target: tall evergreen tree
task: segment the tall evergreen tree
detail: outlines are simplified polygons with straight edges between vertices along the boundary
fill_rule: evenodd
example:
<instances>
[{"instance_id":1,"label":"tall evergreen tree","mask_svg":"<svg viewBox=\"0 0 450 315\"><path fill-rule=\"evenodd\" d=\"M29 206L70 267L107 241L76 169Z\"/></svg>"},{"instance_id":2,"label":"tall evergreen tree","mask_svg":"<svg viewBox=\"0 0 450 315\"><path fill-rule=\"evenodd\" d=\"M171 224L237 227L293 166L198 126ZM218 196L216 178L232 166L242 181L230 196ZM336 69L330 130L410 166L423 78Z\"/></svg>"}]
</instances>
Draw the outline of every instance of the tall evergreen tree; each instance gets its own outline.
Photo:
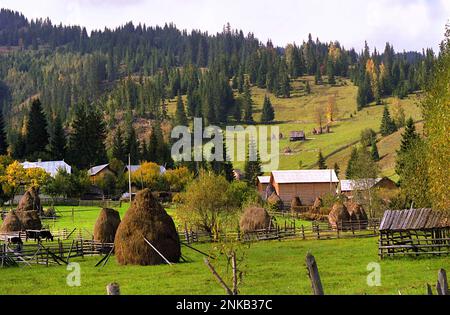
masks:
<instances>
[{"instance_id":1,"label":"tall evergreen tree","mask_svg":"<svg viewBox=\"0 0 450 315\"><path fill-rule=\"evenodd\" d=\"M249 80L246 80L244 86L244 91L242 95L242 102L244 113L244 121L248 123L252 123L254 122L253 115L253 103L252 96L250 88L250 84Z\"/></svg>"},{"instance_id":2,"label":"tall evergreen tree","mask_svg":"<svg viewBox=\"0 0 450 315\"><path fill-rule=\"evenodd\" d=\"M128 163L127 153L126 147L125 149L124 141L121 128L119 125L114 135L112 149L112 158L114 158L126 164Z\"/></svg>"},{"instance_id":3,"label":"tall evergreen tree","mask_svg":"<svg viewBox=\"0 0 450 315\"><path fill-rule=\"evenodd\" d=\"M256 143L255 143L254 139L250 139L247 157L244 167L245 177L248 183L252 185L257 185L257 180L259 176L263 175L262 170L262 165Z\"/></svg>"},{"instance_id":4,"label":"tall evergreen tree","mask_svg":"<svg viewBox=\"0 0 450 315\"><path fill-rule=\"evenodd\" d=\"M66 149L67 144L66 137L62 124L61 120L59 116L57 116L53 124L53 128L52 133L50 139L50 155L53 160L64 160L66 156Z\"/></svg>"},{"instance_id":5,"label":"tall evergreen tree","mask_svg":"<svg viewBox=\"0 0 450 315\"><path fill-rule=\"evenodd\" d=\"M348 162L346 172L346 177L347 179L351 179L353 177L354 173L354 169L353 168L358 158L358 151L356 147L353 147L352 151L351 156Z\"/></svg>"},{"instance_id":6,"label":"tall evergreen tree","mask_svg":"<svg viewBox=\"0 0 450 315\"><path fill-rule=\"evenodd\" d=\"M5 125L4 122L3 111L0 106L0 155L6 155L7 153L8 145L7 141Z\"/></svg>"},{"instance_id":7,"label":"tall evergreen tree","mask_svg":"<svg viewBox=\"0 0 450 315\"><path fill-rule=\"evenodd\" d=\"M373 160L373 161L377 162L380 161L380 157L376 141L372 141L371 148L371 156Z\"/></svg>"},{"instance_id":8,"label":"tall evergreen tree","mask_svg":"<svg viewBox=\"0 0 450 315\"><path fill-rule=\"evenodd\" d=\"M336 84L335 75L333 60L330 57L327 62L327 70L328 84L332 85Z\"/></svg>"},{"instance_id":9,"label":"tall evergreen tree","mask_svg":"<svg viewBox=\"0 0 450 315\"><path fill-rule=\"evenodd\" d=\"M322 151L319 151L318 160L318 165L319 169L323 170L327 169L326 161L322 153Z\"/></svg>"},{"instance_id":10,"label":"tall evergreen tree","mask_svg":"<svg viewBox=\"0 0 450 315\"><path fill-rule=\"evenodd\" d=\"M32 103L28 118L26 129L25 141L26 145L26 153L27 157L31 158L35 158L39 155L44 153L49 142L49 135L47 129L47 120L45 115L43 111L41 103L39 99L35 99Z\"/></svg>"},{"instance_id":11,"label":"tall evergreen tree","mask_svg":"<svg viewBox=\"0 0 450 315\"><path fill-rule=\"evenodd\" d=\"M381 131L382 136L387 136L397 131L397 128L394 121L392 119L389 110L387 106L385 106L381 123L380 131Z\"/></svg>"},{"instance_id":12,"label":"tall evergreen tree","mask_svg":"<svg viewBox=\"0 0 450 315\"><path fill-rule=\"evenodd\" d=\"M320 65L317 65L316 67L315 80L315 84L317 85L322 84L323 80L322 79L322 75L320 67Z\"/></svg>"},{"instance_id":13,"label":"tall evergreen tree","mask_svg":"<svg viewBox=\"0 0 450 315\"><path fill-rule=\"evenodd\" d=\"M187 126L188 122L187 120L186 113L183 101L181 96L181 92L179 91L178 90L177 103L175 115L175 125L178 126Z\"/></svg>"},{"instance_id":14,"label":"tall evergreen tree","mask_svg":"<svg viewBox=\"0 0 450 315\"><path fill-rule=\"evenodd\" d=\"M412 143L417 139L420 137L416 131L416 129L413 118L409 118L406 123L405 131L402 135L400 151L399 152L401 153L406 151L410 148Z\"/></svg>"},{"instance_id":15,"label":"tall evergreen tree","mask_svg":"<svg viewBox=\"0 0 450 315\"><path fill-rule=\"evenodd\" d=\"M262 111L261 122L264 123L272 122L275 118L274 108L273 107L269 97L266 95L264 99L263 107Z\"/></svg>"},{"instance_id":16,"label":"tall evergreen tree","mask_svg":"<svg viewBox=\"0 0 450 315\"><path fill-rule=\"evenodd\" d=\"M130 159L132 164L138 164L140 160L140 144L136 134L136 132L132 124L128 125L128 129L125 141L125 149L126 155L130 154Z\"/></svg>"}]
</instances>

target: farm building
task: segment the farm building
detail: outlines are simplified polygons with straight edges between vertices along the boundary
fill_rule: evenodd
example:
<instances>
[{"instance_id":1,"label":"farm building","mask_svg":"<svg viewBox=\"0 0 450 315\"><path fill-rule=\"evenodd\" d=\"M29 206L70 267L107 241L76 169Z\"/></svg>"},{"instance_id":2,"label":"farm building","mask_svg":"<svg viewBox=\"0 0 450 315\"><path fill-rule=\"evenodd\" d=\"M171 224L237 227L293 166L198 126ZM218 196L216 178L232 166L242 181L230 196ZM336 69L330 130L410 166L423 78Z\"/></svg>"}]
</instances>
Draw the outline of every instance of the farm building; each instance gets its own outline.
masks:
<instances>
[{"instance_id":1,"label":"farm building","mask_svg":"<svg viewBox=\"0 0 450 315\"><path fill-rule=\"evenodd\" d=\"M368 190L366 189L377 188L391 190L397 189L397 185L393 181L386 177L384 178L372 179L350 180L340 180L340 187L341 193L349 197L353 196L354 192Z\"/></svg>"},{"instance_id":2,"label":"farm building","mask_svg":"<svg viewBox=\"0 0 450 315\"><path fill-rule=\"evenodd\" d=\"M126 165L125 168L125 173L127 173L130 169L132 173L133 173L139 170L141 166L139 165ZM166 174L166 168L164 166L160 166L160 173L162 176L165 172Z\"/></svg>"},{"instance_id":3,"label":"farm building","mask_svg":"<svg viewBox=\"0 0 450 315\"><path fill-rule=\"evenodd\" d=\"M67 162L61 161L49 161L41 162L43 161L31 162L26 161L20 164L24 167L24 169L43 168L50 176L55 177L59 170L63 170L70 174L71 172L71 166L66 163Z\"/></svg>"},{"instance_id":4,"label":"farm building","mask_svg":"<svg viewBox=\"0 0 450 315\"><path fill-rule=\"evenodd\" d=\"M258 186L257 188L260 195L264 198L265 198L266 194L266 190L268 185L270 182L270 176L259 176L258 179Z\"/></svg>"},{"instance_id":5,"label":"farm building","mask_svg":"<svg viewBox=\"0 0 450 315\"><path fill-rule=\"evenodd\" d=\"M392 211L386 211L380 224L379 257L402 255L400 256L413 255L417 256L422 255L446 255L450 254L450 217L448 212L444 212L434 211L430 209L410 209L412 210Z\"/></svg>"},{"instance_id":6,"label":"farm building","mask_svg":"<svg viewBox=\"0 0 450 315\"><path fill-rule=\"evenodd\" d=\"M328 193L336 194L339 181L334 170L293 170L291 171L273 171L270 178L270 183L274 188L277 194L282 200L285 207L289 207L291 202L295 197L299 197L303 206L310 206L314 204L316 198L321 197Z\"/></svg>"},{"instance_id":7,"label":"farm building","mask_svg":"<svg viewBox=\"0 0 450 315\"><path fill-rule=\"evenodd\" d=\"M115 173L109 166L109 164L106 164L102 165L93 167L90 169L88 171L89 177L90 175L91 182L95 184L97 180L108 174L115 175Z\"/></svg>"},{"instance_id":8,"label":"farm building","mask_svg":"<svg viewBox=\"0 0 450 315\"><path fill-rule=\"evenodd\" d=\"M304 141L306 140L306 136L304 131L292 131L290 134L290 140L291 142Z\"/></svg>"}]
</instances>

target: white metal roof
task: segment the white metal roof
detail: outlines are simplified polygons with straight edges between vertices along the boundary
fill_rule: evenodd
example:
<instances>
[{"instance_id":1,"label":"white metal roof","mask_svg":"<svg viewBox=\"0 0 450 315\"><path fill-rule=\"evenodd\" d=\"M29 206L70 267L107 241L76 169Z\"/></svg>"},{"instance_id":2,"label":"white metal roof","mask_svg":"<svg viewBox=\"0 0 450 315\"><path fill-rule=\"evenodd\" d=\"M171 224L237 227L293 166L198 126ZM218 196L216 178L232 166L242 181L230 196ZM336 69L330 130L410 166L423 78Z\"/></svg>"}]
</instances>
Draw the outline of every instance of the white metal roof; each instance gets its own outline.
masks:
<instances>
[{"instance_id":1,"label":"white metal roof","mask_svg":"<svg viewBox=\"0 0 450 315\"><path fill-rule=\"evenodd\" d=\"M141 165L129 165L131 166L126 165L125 169L126 169L127 172L130 169L132 173L133 173L140 169ZM166 168L163 166L159 166L160 168L160 173L161 175L165 173L166 173Z\"/></svg>"},{"instance_id":2,"label":"white metal roof","mask_svg":"<svg viewBox=\"0 0 450 315\"><path fill-rule=\"evenodd\" d=\"M259 175L258 180L261 184L266 184L270 183L270 176L260 176Z\"/></svg>"},{"instance_id":3,"label":"white metal roof","mask_svg":"<svg viewBox=\"0 0 450 315\"><path fill-rule=\"evenodd\" d=\"M369 179L349 180L342 180L340 181L341 189L342 192L357 190L362 190L373 187L375 185L379 183L382 179L383 178L379 178L375 179Z\"/></svg>"},{"instance_id":4,"label":"white metal roof","mask_svg":"<svg viewBox=\"0 0 450 315\"><path fill-rule=\"evenodd\" d=\"M88 173L90 176L94 176L96 175L104 169L109 166L109 164L105 164L103 165L95 166L90 169L89 169Z\"/></svg>"},{"instance_id":5,"label":"white metal roof","mask_svg":"<svg viewBox=\"0 0 450 315\"><path fill-rule=\"evenodd\" d=\"M338 183L339 181L336 174L334 170L292 170L288 171L273 171L272 175L276 183L286 184L305 183Z\"/></svg>"},{"instance_id":6,"label":"white metal roof","mask_svg":"<svg viewBox=\"0 0 450 315\"><path fill-rule=\"evenodd\" d=\"M50 176L55 177L58 172L60 169L64 170L68 173L71 173L71 166L66 163L63 161L49 161L41 162L43 161L31 162L26 161L20 164L26 169L37 168L41 168L45 170Z\"/></svg>"}]
</instances>

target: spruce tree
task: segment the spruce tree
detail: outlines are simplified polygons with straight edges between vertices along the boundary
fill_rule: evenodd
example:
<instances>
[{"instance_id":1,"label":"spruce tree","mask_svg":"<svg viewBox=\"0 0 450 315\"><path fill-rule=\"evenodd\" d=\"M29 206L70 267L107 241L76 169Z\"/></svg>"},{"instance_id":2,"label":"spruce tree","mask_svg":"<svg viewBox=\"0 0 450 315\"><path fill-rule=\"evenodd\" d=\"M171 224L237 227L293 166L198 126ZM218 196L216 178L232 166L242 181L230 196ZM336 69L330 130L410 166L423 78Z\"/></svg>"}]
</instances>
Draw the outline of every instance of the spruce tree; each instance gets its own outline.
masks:
<instances>
[{"instance_id":1,"label":"spruce tree","mask_svg":"<svg viewBox=\"0 0 450 315\"><path fill-rule=\"evenodd\" d=\"M317 85L322 84L322 76L320 66L321 65L317 64L316 69L315 80L315 84Z\"/></svg>"},{"instance_id":2,"label":"spruce tree","mask_svg":"<svg viewBox=\"0 0 450 315\"><path fill-rule=\"evenodd\" d=\"M264 99L263 107L262 111L261 122L264 123L272 122L274 120L275 116L274 109L271 103L270 98L266 95Z\"/></svg>"},{"instance_id":3,"label":"spruce tree","mask_svg":"<svg viewBox=\"0 0 450 315\"><path fill-rule=\"evenodd\" d=\"M253 102L251 93L249 80L246 80L245 82L243 95L242 96L242 102L244 113L244 121L248 123L252 123L254 122L253 115Z\"/></svg>"},{"instance_id":4,"label":"spruce tree","mask_svg":"<svg viewBox=\"0 0 450 315\"><path fill-rule=\"evenodd\" d=\"M397 131L397 129L395 123L392 119L388 108L389 107L385 106L381 123L380 131L382 135L382 136L386 136L390 135L396 131Z\"/></svg>"},{"instance_id":5,"label":"spruce tree","mask_svg":"<svg viewBox=\"0 0 450 315\"><path fill-rule=\"evenodd\" d=\"M358 158L358 151L356 147L355 146L352 150L351 156L348 162L348 163L346 171L346 177L347 179L351 179L353 177L354 173L353 167L356 162Z\"/></svg>"},{"instance_id":6,"label":"spruce tree","mask_svg":"<svg viewBox=\"0 0 450 315\"><path fill-rule=\"evenodd\" d=\"M0 155L6 155L7 153L8 146L6 132L4 121L3 112L3 111L0 107Z\"/></svg>"},{"instance_id":7,"label":"spruce tree","mask_svg":"<svg viewBox=\"0 0 450 315\"><path fill-rule=\"evenodd\" d=\"M121 128L119 125L114 135L112 149L112 157L126 164L128 163L128 160L125 147L124 145L124 141Z\"/></svg>"},{"instance_id":8,"label":"spruce tree","mask_svg":"<svg viewBox=\"0 0 450 315\"><path fill-rule=\"evenodd\" d=\"M257 177L263 175L262 170L262 166L259 153L255 141L252 139L250 139L247 157L244 168L245 176L247 182L251 185L257 185Z\"/></svg>"},{"instance_id":9,"label":"spruce tree","mask_svg":"<svg viewBox=\"0 0 450 315\"><path fill-rule=\"evenodd\" d=\"M187 126L188 122L187 120L186 113L183 101L181 96L181 92L179 91L178 90L177 103L175 115L175 125L178 126Z\"/></svg>"},{"instance_id":10,"label":"spruce tree","mask_svg":"<svg viewBox=\"0 0 450 315\"><path fill-rule=\"evenodd\" d=\"M319 151L318 160L318 165L319 169L323 170L327 169L326 161L322 153L322 151Z\"/></svg>"},{"instance_id":11,"label":"spruce tree","mask_svg":"<svg viewBox=\"0 0 450 315\"><path fill-rule=\"evenodd\" d=\"M380 161L380 157L376 141L374 140L373 139L371 146L371 156L373 160L373 161L377 162Z\"/></svg>"},{"instance_id":12,"label":"spruce tree","mask_svg":"<svg viewBox=\"0 0 450 315\"><path fill-rule=\"evenodd\" d=\"M134 127L130 124L128 129L127 134L125 141L125 151L128 156L128 154L130 155L130 159L132 164L138 164L140 159L140 144L135 131Z\"/></svg>"},{"instance_id":13,"label":"spruce tree","mask_svg":"<svg viewBox=\"0 0 450 315\"><path fill-rule=\"evenodd\" d=\"M400 151L398 152L403 152L407 151L415 140L419 138L419 135L417 134L413 118L409 118L406 123L405 131L402 135Z\"/></svg>"},{"instance_id":14,"label":"spruce tree","mask_svg":"<svg viewBox=\"0 0 450 315\"><path fill-rule=\"evenodd\" d=\"M329 58L327 64L327 70L328 84L332 85L336 84L334 69L334 67L333 62L331 58Z\"/></svg>"},{"instance_id":15,"label":"spruce tree","mask_svg":"<svg viewBox=\"0 0 450 315\"><path fill-rule=\"evenodd\" d=\"M46 147L49 143L49 135L47 129L47 120L45 115L43 111L41 103L39 99L35 99L32 103L27 122L26 129L25 141L26 145L26 156L30 158L35 158L46 151Z\"/></svg>"},{"instance_id":16,"label":"spruce tree","mask_svg":"<svg viewBox=\"0 0 450 315\"><path fill-rule=\"evenodd\" d=\"M60 117L59 116L55 118L52 133L50 139L50 155L53 160L64 160L66 156L66 147L67 143L65 134Z\"/></svg>"}]
</instances>

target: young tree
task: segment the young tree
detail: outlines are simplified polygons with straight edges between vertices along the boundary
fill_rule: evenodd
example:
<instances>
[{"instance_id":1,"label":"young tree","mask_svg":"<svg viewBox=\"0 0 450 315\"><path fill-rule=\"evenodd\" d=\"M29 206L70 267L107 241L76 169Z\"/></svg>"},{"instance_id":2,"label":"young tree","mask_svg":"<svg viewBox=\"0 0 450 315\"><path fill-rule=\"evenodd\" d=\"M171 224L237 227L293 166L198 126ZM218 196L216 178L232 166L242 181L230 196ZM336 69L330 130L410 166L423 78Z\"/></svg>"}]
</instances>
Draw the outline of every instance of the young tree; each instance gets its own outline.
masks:
<instances>
[{"instance_id":1,"label":"young tree","mask_svg":"<svg viewBox=\"0 0 450 315\"><path fill-rule=\"evenodd\" d=\"M382 136L387 136L397 131L397 130L396 126L394 122L391 118L389 110L387 106L385 106L382 118L381 125L380 129Z\"/></svg>"},{"instance_id":2,"label":"young tree","mask_svg":"<svg viewBox=\"0 0 450 315\"><path fill-rule=\"evenodd\" d=\"M319 169L323 170L327 169L326 161L322 153L322 151L319 151L318 160L317 164L318 164Z\"/></svg>"},{"instance_id":3,"label":"young tree","mask_svg":"<svg viewBox=\"0 0 450 315\"><path fill-rule=\"evenodd\" d=\"M316 122L322 130L325 120L325 111L322 105L317 105L315 108L315 118Z\"/></svg>"},{"instance_id":4,"label":"young tree","mask_svg":"<svg viewBox=\"0 0 450 315\"><path fill-rule=\"evenodd\" d=\"M66 137L62 123L59 115L55 120L53 124L53 128L50 139L50 155L53 160L64 160L66 156Z\"/></svg>"},{"instance_id":5,"label":"young tree","mask_svg":"<svg viewBox=\"0 0 450 315\"><path fill-rule=\"evenodd\" d=\"M393 105L392 112L392 117L397 129L403 128L404 127L406 122L406 118L405 111L401 104L399 99L396 99Z\"/></svg>"},{"instance_id":6,"label":"young tree","mask_svg":"<svg viewBox=\"0 0 450 315\"><path fill-rule=\"evenodd\" d=\"M244 170L245 174L245 177L247 181L250 185L257 185L257 177L263 175L262 171L262 167L259 153L255 142L254 139L250 139L247 158L245 162Z\"/></svg>"},{"instance_id":7,"label":"young tree","mask_svg":"<svg viewBox=\"0 0 450 315\"><path fill-rule=\"evenodd\" d=\"M328 97L328 101L327 105L326 114L328 123L330 123L334 122L338 114L338 108L336 102L336 96L334 95Z\"/></svg>"},{"instance_id":8,"label":"young tree","mask_svg":"<svg viewBox=\"0 0 450 315\"><path fill-rule=\"evenodd\" d=\"M41 103L39 99L35 99L32 103L28 118L26 129L25 141L26 145L26 155L31 158L33 158L40 154L44 153L46 151L46 147L49 143L49 137L47 129L47 120L45 115L43 111Z\"/></svg>"},{"instance_id":9,"label":"young tree","mask_svg":"<svg viewBox=\"0 0 450 315\"><path fill-rule=\"evenodd\" d=\"M3 110L0 109L0 155L6 155L7 153L8 145L7 141L5 125L4 123Z\"/></svg>"},{"instance_id":10,"label":"young tree","mask_svg":"<svg viewBox=\"0 0 450 315\"><path fill-rule=\"evenodd\" d=\"M332 85L336 84L335 73L334 68L334 64L332 59L330 57L327 62L327 70L328 84Z\"/></svg>"},{"instance_id":11,"label":"young tree","mask_svg":"<svg viewBox=\"0 0 450 315\"><path fill-rule=\"evenodd\" d=\"M183 101L181 96L181 92L179 91L178 90L177 103L175 115L175 125L178 126L187 126L188 122L186 115L186 113Z\"/></svg>"},{"instance_id":12,"label":"young tree","mask_svg":"<svg viewBox=\"0 0 450 315\"><path fill-rule=\"evenodd\" d=\"M380 161L380 158L378 149L376 141L372 141L371 150L371 154L373 161L377 162Z\"/></svg>"},{"instance_id":13,"label":"young tree","mask_svg":"<svg viewBox=\"0 0 450 315\"><path fill-rule=\"evenodd\" d=\"M322 82L322 75L321 71L320 66L318 63L316 67L315 80L315 84L317 85L322 84L323 80Z\"/></svg>"},{"instance_id":14,"label":"young tree","mask_svg":"<svg viewBox=\"0 0 450 315\"><path fill-rule=\"evenodd\" d=\"M251 93L249 80L246 80L244 86L244 91L242 97L242 104L244 112L244 121L248 123L252 123L254 122L253 115L253 102Z\"/></svg>"},{"instance_id":15,"label":"young tree","mask_svg":"<svg viewBox=\"0 0 450 315\"><path fill-rule=\"evenodd\" d=\"M270 98L266 95L264 99L263 107L262 111L261 122L264 123L272 122L274 120L275 116L274 109L271 103Z\"/></svg>"},{"instance_id":16,"label":"young tree","mask_svg":"<svg viewBox=\"0 0 450 315\"><path fill-rule=\"evenodd\" d=\"M350 159L349 159L346 171L346 177L347 179L351 179L353 176L353 167L358 157L358 151L356 147L353 147Z\"/></svg>"}]
</instances>

